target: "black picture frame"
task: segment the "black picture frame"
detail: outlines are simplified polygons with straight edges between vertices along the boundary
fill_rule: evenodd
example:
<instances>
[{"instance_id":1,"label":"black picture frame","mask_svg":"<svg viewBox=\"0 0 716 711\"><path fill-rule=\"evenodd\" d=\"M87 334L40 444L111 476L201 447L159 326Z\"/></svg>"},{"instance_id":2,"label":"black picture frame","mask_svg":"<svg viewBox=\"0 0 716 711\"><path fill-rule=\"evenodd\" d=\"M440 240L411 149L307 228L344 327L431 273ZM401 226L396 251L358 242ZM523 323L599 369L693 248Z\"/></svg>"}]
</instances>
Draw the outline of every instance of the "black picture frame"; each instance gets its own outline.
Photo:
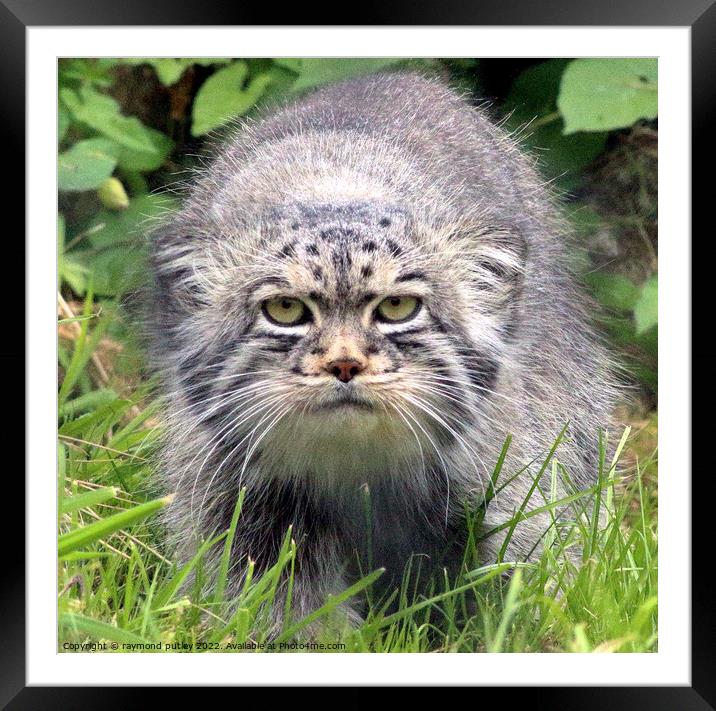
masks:
<instances>
[{"instance_id":1,"label":"black picture frame","mask_svg":"<svg viewBox=\"0 0 716 711\"><path fill-rule=\"evenodd\" d=\"M716 0L682 0L678 2L625 0L616 4L613 0L549 0L537 3L526 0L485 0L470 4L456 0L381 3L365 0L352 24L381 25L690 26L691 30L692 145L698 148L692 155L692 232L705 223L713 197L713 157L716 129ZM212 0L178 2L137 0L0 0L0 82L4 110L0 112L7 183L3 190L7 205L20 205L25 189L22 137L25 133L25 92L26 28L31 26L166 25L265 25L276 10L257 4L246 7ZM508 704L524 702L561 709L648 709L691 710L716 708L716 674L714 597L708 582L712 532L709 527L714 488L712 474L707 467L692 478L692 573L691 686L667 687L564 687L545 689L511 688ZM117 687L109 694L99 687L27 687L25 673L25 563L21 544L5 547L0 605L3 635L0 647L0 705L10 709L63 709L129 707L167 701L166 690L142 688L140 705L132 687ZM280 19L302 25L342 24L304 5L282 8ZM12 346L0 346L0 360L7 374L24 370L22 354L12 352ZM24 484L14 471L4 482L6 500L24 501ZM181 705L191 704L198 692L184 688ZM668 472L688 482L691 462L686 462L682 472ZM24 252L16 238L17 260L24 262ZM694 432L703 432L707 424L694 420ZM479 691L481 703L489 689ZM24 418L15 418L17 430ZM17 333L12 342L23 343Z\"/></svg>"}]
</instances>

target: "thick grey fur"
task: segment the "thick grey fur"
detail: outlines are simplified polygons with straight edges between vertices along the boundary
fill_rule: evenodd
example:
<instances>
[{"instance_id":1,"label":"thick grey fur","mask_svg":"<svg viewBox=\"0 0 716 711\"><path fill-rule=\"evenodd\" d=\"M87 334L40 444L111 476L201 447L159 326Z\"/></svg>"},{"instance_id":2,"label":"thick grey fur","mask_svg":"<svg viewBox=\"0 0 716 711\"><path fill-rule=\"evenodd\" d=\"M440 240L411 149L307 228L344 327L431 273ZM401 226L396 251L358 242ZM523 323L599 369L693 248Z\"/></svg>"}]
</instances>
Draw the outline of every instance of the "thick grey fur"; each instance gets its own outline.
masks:
<instances>
[{"instance_id":1,"label":"thick grey fur","mask_svg":"<svg viewBox=\"0 0 716 711\"><path fill-rule=\"evenodd\" d=\"M616 388L609 357L589 323L585 300L569 273L567 229L549 189L515 139L439 80L401 73L365 77L323 88L265 117L240 126L191 185L181 208L152 234L153 285L150 310L153 361L161 372L166 398L166 440L161 459L161 485L177 495L165 518L184 559L193 553L199 539L227 527L241 486L247 493L235 543L228 593L237 593L249 558L261 570L272 563L289 524L299 548L293 597L294 615L306 614L346 586L370 563L387 568L386 580L393 585L413 553L454 572L460 563L465 509L479 505L506 437L513 437L498 485L526 466L487 506L485 529L505 523L522 503L548 450L567 422L566 436L556 455L578 487L596 480L598 430L608 425ZM340 336L374 362L373 412L353 409L312 410L344 392L335 379L320 369L320 360ZM375 291L388 294L393 280L419 288L423 305L411 332L384 331L359 321L359 305ZM287 287L323 306L321 321L282 334L262 316L260 300ZM552 519L544 513L516 526L504 559L522 560L535 550ZM504 538L497 534L482 543L483 561L494 562ZM527 510L545 503L540 493L534 493ZM367 536L366 495L370 500L371 535ZM346 608L352 618L361 615L358 606Z\"/></svg>"}]
</instances>

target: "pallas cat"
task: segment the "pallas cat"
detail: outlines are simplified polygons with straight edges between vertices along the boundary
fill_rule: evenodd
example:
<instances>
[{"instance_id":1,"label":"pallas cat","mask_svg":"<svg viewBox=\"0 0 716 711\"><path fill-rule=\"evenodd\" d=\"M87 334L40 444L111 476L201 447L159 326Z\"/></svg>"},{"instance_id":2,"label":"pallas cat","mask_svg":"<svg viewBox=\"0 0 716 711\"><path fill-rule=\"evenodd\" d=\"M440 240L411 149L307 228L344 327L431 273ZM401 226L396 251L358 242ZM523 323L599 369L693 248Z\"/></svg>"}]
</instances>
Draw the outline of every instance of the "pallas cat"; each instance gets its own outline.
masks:
<instances>
[{"instance_id":1,"label":"pallas cat","mask_svg":"<svg viewBox=\"0 0 716 711\"><path fill-rule=\"evenodd\" d=\"M466 537L465 513L486 504L482 530L503 529L479 543L484 562L529 558L554 520L553 512L527 517L515 527L505 525L526 500L525 513L544 504L552 486L550 466L538 488L533 483L552 444L565 427L557 457L577 487L591 484L596 476L598 430L608 422L614 390L610 361L588 321L584 300L569 274L565 225L543 178L513 139L486 115L440 81L409 72L369 76L327 86L239 127L188 187L182 206L151 234L152 275L150 318L153 360L161 373L166 399L166 434L161 465L163 487L177 494L166 520L183 557L188 559L202 539L228 529L241 488L246 491L233 546L227 593L239 591L250 560L254 578L274 563L289 526L297 547L291 596L295 616L308 613L372 568L385 567L384 586L398 583L408 560L419 555L423 566L458 570ZM491 478L508 436L511 440L494 491L489 491ZM209 551L209 570L219 557L221 545ZM557 496L567 491L558 477ZM346 612L359 617L357 603Z\"/></svg>"}]
</instances>

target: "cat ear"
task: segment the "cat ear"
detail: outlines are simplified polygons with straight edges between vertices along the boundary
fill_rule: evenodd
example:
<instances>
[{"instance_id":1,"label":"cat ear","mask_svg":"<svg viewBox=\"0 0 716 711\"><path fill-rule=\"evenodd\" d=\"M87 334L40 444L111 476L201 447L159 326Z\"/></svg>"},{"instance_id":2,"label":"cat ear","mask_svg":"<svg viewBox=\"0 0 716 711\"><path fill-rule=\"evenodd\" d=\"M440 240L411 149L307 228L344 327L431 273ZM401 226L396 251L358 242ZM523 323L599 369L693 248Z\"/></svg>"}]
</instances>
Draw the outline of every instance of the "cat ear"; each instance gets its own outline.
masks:
<instances>
[{"instance_id":1,"label":"cat ear","mask_svg":"<svg viewBox=\"0 0 716 711\"><path fill-rule=\"evenodd\" d=\"M200 240L182 225L170 222L154 230L149 236L149 246L151 277L151 286L147 289L146 308L155 333L163 333L167 337L174 335L187 317L195 313L202 304L201 276L199 272L200 254Z\"/></svg>"},{"instance_id":2,"label":"cat ear","mask_svg":"<svg viewBox=\"0 0 716 711\"><path fill-rule=\"evenodd\" d=\"M504 339L508 341L514 338L522 310L521 299L528 255L527 242L521 233L511 230L493 232L479 240L479 245L475 251L472 272L474 276L474 284L481 305L495 318Z\"/></svg>"},{"instance_id":3,"label":"cat ear","mask_svg":"<svg viewBox=\"0 0 716 711\"><path fill-rule=\"evenodd\" d=\"M472 252L473 261L472 270L477 290L493 294L498 302L515 296L521 290L527 258L527 244L523 234L513 230L492 230L475 240Z\"/></svg>"}]
</instances>

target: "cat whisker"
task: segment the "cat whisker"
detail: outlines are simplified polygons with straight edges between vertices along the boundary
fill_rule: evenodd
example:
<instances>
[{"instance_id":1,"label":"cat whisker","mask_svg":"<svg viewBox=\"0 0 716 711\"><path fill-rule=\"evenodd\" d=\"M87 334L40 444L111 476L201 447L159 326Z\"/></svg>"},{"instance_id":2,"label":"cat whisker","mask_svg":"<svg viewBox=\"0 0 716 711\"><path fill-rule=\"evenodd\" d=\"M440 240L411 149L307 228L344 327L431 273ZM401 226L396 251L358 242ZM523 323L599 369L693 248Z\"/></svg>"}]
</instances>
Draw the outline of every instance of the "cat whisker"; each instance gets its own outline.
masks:
<instances>
[{"instance_id":1,"label":"cat whisker","mask_svg":"<svg viewBox=\"0 0 716 711\"><path fill-rule=\"evenodd\" d=\"M417 426L423 433L435 451L438 458L442 466L442 470L445 476L446 482L446 495L445 518L445 525L447 526L449 518L450 490L449 469L445 460L440 450L428 433L411 411L407 405L404 409L405 413L410 417Z\"/></svg>"},{"instance_id":2,"label":"cat whisker","mask_svg":"<svg viewBox=\"0 0 716 711\"><path fill-rule=\"evenodd\" d=\"M171 413L170 418L174 419L179 415L189 411L194 411L195 415L195 425L205 421L210 417L218 410L235 400L251 395L268 387L277 387L267 381L262 382L243 387L236 390L232 390L207 397L190 405L184 407ZM211 406L197 414L196 412L209 403L213 403Z\"/></svg>"},{"instance_id":3,"label":"cat whisker","mask_svg":"<svg viewBox=\"0 0 716 711\"><path fill-rule=\"evenodd\" d=\"M392 406L405 423L412 433L415 438L419 450L422 467L422 474L424 479L428 478L424 453L420 439L417 433L395 402L392 398L387 398L388 405Z\"/></svg>"},{"instance_id":4,"label":"cat whisker","mask_svg":"<svg viewBox=\"0 0 716 711\"><path fill-rule=\"evenodd\" d=\"M232 485L232 489L237 490L241 489L244 474L253 453L264 438L273 427L286 415L292 410L294 406L283 407L283 400L265 414L248 435L249 441L243 465L238 477L238 481ZM268 424L256 441L252 444L253 437L260 426L278 410L278 415ZM212 476L209 488L207 491L211 489L211 483L221 470L226 462L237 448L234 448L220 464L216 471ZM199 512L201 514L206 496L206 493L200 505Z\"/></svg>"},{"instance_id":5,"label":"cat whisker","mask_svg":"<svg viewBox=\"0 0 716 711\"><path fill-rule=\"evenodd\" d=\"M259 421L252 431L241 439L229 452L219 465L214 471L206 487L199 509L200 512L203 508L206 497L211 490L213 482L218 475L225 464L241 446L245 441L251 437L257 428L281 406L281 403L289 396L284 396L277 401L275 399L268 403L263 404L257 412L251 414L256 415L268 408L268 412L264 413ZM193 512L193 505L197 484L201 473L210 455L207 456L197 473L191 495L190 504ZM251 416L243 418L231 431L233 431L248 421Z\"/></svg>"},{"instance_id":6,"label":"cat whisker","mask_svg":"<svg viewBox=\"0 0 716 711\"><path fill-rule=\"evenodd\" d=\"M488 395L498 397L517 407L520 403L518 401L495 390L478 385L472 382L460 382L459 386L455 385L456 381L454 378L450 378L446 376L441 376L434 373L422 374L418 377L444 382L453 389L458 388L469 388ZM469 373L482 374L472 369L465 367L464 370Z\"/></svg>"},{"instance_id":7,"label":"cat whisker","mask_svg":"<svg viewBox=\"0 0 716 711\"><path fill-rule=\"evenodd\" d=\"M449 432L462 448L468 457L474 468L476 473L480 479L481 485L485 485L482 479L482 474L474 460L477 459L483 467L484 464L478 454L452 426L447 423L442 415L435 411L433 407L422 398L416 395L412 397L404 394L403 397L414 404L431 417Z\"/></svg>"},{"instance_id":8,"label":"cat whisker","mask_svg":"<svg viewBox=\"0 0 716 711\"><path fill-rule=\"evenodd\" d=\"M199 388L205 388L210 385L229 380L251 376L265 374L270 374L274 372L270 370L260 370L254 371L238 372L212 378L203 379L201 383L191 386L182 386L173 391L168 391L168 396L184 395L185 393L192 392ZM223 362L219 367L226 367Z\"/></svg>"},{"instance_id":9,"label":"cat whisker","mask_svg":"<svg viewBox=\"0 0 716 711\"><path fill-rule=\"evenodd\" d=\"M252 455L260 443L275 425L295 408L295 404L291 404L287 407L284 407L265 429L248 451L244 459L244 463L239 476L238 488L240 489L244 474L249 463ZM255 433L255 429L252 435Z\"/></svg>"},{"instance_id":10,"label":"cat whisker","mask_svg":"<svg viewBox=\"0 0 716 711\"><path fill-rule=\"evenodd\" d=\"M465 400L455 397L450 391L463 395L464 393L457 388L448 386L444 384L438 384L423 382L422 385L441 398L449 399L464 406L468 404ZM499 427L499 423L483 409L480 412L479 418L495 425ZM422 383L417 380L413 382L414 387L419 387Z\"/></svg>"},{"instance_id":11,"label":"cat whisker","mask_svg":"<svg viewBox=\"0 0 716 711\"><path fill-rule=\"evenodd\" d=\"M253 416L257 414L266 406L270 406L277 395L267 395L260 399L243 412L236 418L231 420L223 427L207 442L200 448L189 463L184 467L179 483L180 484L186 474L193 463L214 443L214 445L208 453L202 463L197 473L192 491L192 495L197 482L203 468L213 452L226 440L226 438L239 428ZM257 394L254 398L249 399L248 403L263 396Z\"/></svg>"}]
</instances>

